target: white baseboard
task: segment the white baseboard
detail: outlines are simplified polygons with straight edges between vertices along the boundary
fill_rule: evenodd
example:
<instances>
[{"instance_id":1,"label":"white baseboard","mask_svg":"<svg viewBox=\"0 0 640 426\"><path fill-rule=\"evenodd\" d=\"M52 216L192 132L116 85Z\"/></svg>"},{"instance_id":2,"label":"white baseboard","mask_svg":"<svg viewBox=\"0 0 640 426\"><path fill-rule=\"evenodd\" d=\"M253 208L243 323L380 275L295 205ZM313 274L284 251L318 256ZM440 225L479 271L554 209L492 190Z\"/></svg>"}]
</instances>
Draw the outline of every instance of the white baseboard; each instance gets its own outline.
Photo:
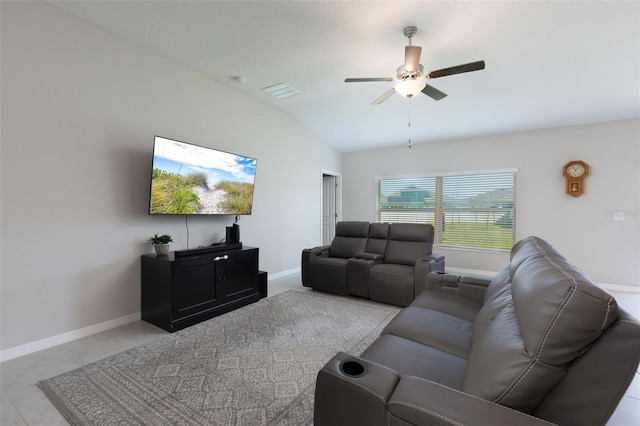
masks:
<instances>
[{"instance_id":1,"label":"white baseboard","mask_svg":"<svg viewBox=\"0 0 640 426\"><path fill-rule=\"evenodd\" d=\"M640 293L640 288L632 286L615 284L600 283L600 285L604 288L609 291L614 291L632 293Z\"/></svg>"},{"instance_id":2,"label":"white baseboard","mask_svg":"<svg viewBox=\"0 0 640 426\"><path fill-rule=\"evenodd\" d=\"M291 269L272 274L268 274L267 277L268 280L276 279L285 277L290 275L297 274L295 273L300 274L302 268L299 267Z\"/></svg>"},{"instance_id":3,"label":"white baseboard","mask_svg":"<svg viewBox=\"0 0 640 426\"><path fill-rule=\"evenodd\" d=\"M141 313L137 312L132 314L76 330L71 331L33 342L0 351L0 363L6 361L66 343L104 331L108 330L137 321L141 319Z\"/></svg>"},{"instance_id":4,"label":"white baseboard","mask_svg":"<svg viewBox=\"0 0 640 426\"><path fill-rule=\"evenodd\" d=\"M63 344L104 331L108 330L137 321L141 319L141 312L132 314L87 327L47 338L15 347L0 351L0 363L6 361ZM285 277L291 275L300 273L301 269L299 267L272 274L268 274L268 279L271 280Z\"/></svg>"}]
</instances>

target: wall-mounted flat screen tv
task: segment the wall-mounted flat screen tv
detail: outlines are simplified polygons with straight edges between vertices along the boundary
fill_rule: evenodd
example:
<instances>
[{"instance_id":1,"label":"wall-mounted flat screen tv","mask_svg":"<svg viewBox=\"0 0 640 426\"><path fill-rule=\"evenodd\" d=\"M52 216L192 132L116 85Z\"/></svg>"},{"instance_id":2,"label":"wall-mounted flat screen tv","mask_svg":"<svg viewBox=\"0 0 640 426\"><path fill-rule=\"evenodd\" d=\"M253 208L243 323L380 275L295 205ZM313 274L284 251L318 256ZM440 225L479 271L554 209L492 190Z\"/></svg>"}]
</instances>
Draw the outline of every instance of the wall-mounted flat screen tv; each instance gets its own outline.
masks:
<instances>
[{"instance_id":1,"label":"wall-mounted flat screen tv","mask_svg":"<svg viewBox=\"0 0 640 426\"><path fill-rule=\"evenodd\" d=\"M149 214L158 215L248 215L252 212L257 159L186 143L158 136L155 136L149 209Z\"/></svg>"}]
</instances>

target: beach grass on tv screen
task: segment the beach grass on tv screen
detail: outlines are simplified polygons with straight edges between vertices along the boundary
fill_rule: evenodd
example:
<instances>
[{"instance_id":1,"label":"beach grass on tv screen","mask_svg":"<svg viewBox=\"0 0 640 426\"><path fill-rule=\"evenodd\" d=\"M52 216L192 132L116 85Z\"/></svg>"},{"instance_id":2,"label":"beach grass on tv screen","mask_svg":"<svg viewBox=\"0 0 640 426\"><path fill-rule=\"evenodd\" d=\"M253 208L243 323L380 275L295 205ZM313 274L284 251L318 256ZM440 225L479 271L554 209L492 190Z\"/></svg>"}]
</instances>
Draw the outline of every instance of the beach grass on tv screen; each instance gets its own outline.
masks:
<instances>
[{"instance_id":1,"label":"beach grass on tv screen","mask_svg":"<svg viewBox=\"0 0 640 426\"><path fill-rule=\"evenodd\" d=\"M206 175L203 173L195 173L184 176L179 174L163 171L159 169L153 169L152 182L150 212L152 214L192 214L196 212L199 202L199 198L192 188L198 185L202 185L206 186Z\"/></svg>"},{"instance_id":2,"label":"beach grass on tv screen","mask_svg":"<svg viewBox=\"0 0 640 426\"><path fill-rule=\"evenodd\" d=\"M243 182L221 181L215 187L226 192L226 198L222 204L225 211L236 212L241 212L246 214L251 213L254 184Z\"/></svg>"},{"instance_id":3,"label":"beach grass on tv screen","mask_svg":"<svg viewBox=\"0 0 640 426\"><path fill-rule=\"evenodd\" d=\"M198 186L208 189L206 175L202 173L195 173L184 175L168 172L157 168L153 170L152 179L150 209L150 214L197 214L200 201L200 196L192 189ZM228 181L224 180L217 183L214 188L224 192L224 197L219 206L223 214L227 212L231 214L251 214L254 184L249 183Z\"/></svg>"}]
</instances>

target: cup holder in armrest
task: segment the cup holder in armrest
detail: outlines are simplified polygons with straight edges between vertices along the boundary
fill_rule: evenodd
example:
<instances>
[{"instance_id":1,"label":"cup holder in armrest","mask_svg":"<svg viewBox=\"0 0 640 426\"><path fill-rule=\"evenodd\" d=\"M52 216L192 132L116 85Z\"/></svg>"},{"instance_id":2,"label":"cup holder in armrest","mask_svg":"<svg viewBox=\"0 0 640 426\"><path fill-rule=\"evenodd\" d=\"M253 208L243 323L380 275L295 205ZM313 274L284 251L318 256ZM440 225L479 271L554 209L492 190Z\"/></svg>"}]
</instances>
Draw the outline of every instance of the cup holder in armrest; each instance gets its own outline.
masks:
<instances>
[{"instance_id":1,"label":"cup holder in armrest","mask_svg":"<svg viewBox=\"0 0 640 426\"><path fill-rule=\"evenodd\" d=\"M341 373L348 377L355 378L362 377L366 372L365 366L359 362L352 360L348 360L342 362L339 367Z\"/></svg>"}]
</instances>

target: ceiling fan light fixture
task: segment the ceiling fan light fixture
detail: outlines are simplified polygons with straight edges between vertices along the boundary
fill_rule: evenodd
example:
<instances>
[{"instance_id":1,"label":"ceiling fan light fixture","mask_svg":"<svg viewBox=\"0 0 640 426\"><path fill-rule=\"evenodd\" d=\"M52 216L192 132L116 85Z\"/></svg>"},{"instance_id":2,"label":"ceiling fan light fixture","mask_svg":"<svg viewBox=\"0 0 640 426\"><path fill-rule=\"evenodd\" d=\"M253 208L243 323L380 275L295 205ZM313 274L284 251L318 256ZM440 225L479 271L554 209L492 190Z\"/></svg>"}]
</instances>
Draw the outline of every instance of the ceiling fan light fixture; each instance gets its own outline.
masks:
<instances>
[{"instance_id":1,"label":"ceiling fan light fixture","mask_svg":"<svg viewBox=\"0 0 640 426\"><path fill-rule=\"evenodd\" d=\"M389 82L396 81L394 88L390 89L371 103L374 105L379 105L395 93L397 93L407 98L411 98L421 93L437 101L446 98L447 94L428 84L426 79L431 79L458 74L481 70L485 69L485 63L483 60L442 69L434 70L425 74L423 65L419 63L422 49L422 47L412 45L412 37L417 33L417 27L413 26L409 26L404 29L404 34L409 40L409 45L405 47L405 59L404 64L397 68L395 78L349 78L345 79L345 83L362 82Z\"/></svg>"},{"instance_id":2,"label":"ceiling fan light fixture","mask_svg":"<svg viewBox=\"0 0 640 426\"><path fill-rule=\"evenodd\" d=\"M426 84L426 80L424 79L411 78L411 79L402 80L397 83L394 88L396 92L405 97L410 98L418 94L425 88Z\"/></svg>"}]
</instances>

